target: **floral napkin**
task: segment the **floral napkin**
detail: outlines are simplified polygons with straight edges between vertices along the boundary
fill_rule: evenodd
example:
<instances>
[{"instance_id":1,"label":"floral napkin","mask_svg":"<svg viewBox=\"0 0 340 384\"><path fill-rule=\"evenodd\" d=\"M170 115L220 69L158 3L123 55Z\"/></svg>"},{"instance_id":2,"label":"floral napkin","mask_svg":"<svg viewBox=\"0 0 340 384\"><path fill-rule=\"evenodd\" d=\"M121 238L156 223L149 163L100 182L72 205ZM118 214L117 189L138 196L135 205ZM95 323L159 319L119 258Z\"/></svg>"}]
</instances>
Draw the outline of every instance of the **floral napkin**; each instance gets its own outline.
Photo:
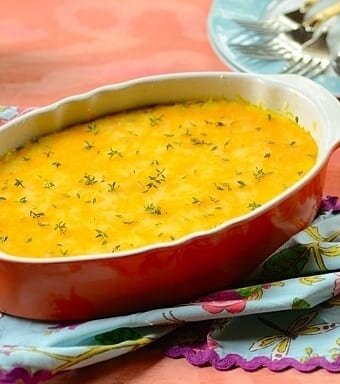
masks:
<instances>
[{"instance_id":1,"label":"floral napkin","mask_svg":"<svg viewBox=\"0 0 340 384\"><path fill-rule=\"evenodd\" d=\"M62 324L33 321L0 314L0 382L11 383L39 383L47 380L59 372L79 368L116 357L141 347L168 334L163 340L168 357L183 357L196 366L211 365L222 371L237 366L247 370L253 370L264 367L277 371L290 367L306 372L320 367L333 372L340 372L340 271L340 222L340 204L337 197L327 197L323 201L320 213L312 225L292 238L263 263L254 274L234 288L212 293L195 301L170 308L164 308L138 313L78 323ZM5 122L24 112L16 107L0 107L0 124Z\"/></svg>"}]
</instances>

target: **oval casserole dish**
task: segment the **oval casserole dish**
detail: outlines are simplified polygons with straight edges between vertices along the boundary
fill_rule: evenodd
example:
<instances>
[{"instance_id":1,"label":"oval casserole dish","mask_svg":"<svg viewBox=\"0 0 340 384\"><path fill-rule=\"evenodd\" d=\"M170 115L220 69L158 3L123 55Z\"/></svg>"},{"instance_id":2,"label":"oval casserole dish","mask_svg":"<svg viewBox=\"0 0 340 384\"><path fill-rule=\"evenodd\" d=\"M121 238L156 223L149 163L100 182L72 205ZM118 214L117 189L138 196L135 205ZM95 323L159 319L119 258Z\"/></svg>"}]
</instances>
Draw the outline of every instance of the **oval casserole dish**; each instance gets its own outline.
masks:
<instances>
[{"instance_id":1,"label":"oval casserole dish","mask_svg":"<svg viewBox=\"0 0 340 384\"><path fill-rule=\"evenodd\" d=\"M318 157L315 165L306 175L291 187L254 211L225 222L213 229L194 233L175 241L160 243L129 251L107 254L45 258L21 257L0 253L0 310L6 313L31 319L67 321L97 318L181 303L237 282L250 272L293 235L310 224L317 212L320 204L328 159L340 142L340 104L333 95L312 81L299 76L289 75L265 76L261 75L212 72L202 73L188 73L153 76L102 87L84 94L73 96L26 114L0 127L0 154L16 148L31 139L75 124L82 123L116 112L144 106L210 98L242 98L254 104L260 104L266 108L283 112L288 111L298 118L300 124L310 132L318 147Z\"/></svg>"}]
</instances>

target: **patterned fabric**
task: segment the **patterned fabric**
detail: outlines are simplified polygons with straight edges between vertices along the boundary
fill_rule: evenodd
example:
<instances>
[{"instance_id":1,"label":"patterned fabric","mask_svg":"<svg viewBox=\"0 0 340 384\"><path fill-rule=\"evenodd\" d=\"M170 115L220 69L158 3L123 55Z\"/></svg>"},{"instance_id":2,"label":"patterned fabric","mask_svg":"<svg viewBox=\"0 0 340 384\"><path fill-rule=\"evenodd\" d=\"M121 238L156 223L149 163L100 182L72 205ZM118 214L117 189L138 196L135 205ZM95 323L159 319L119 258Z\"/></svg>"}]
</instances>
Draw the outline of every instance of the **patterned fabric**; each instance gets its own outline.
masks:
<instances>
[{"instance_id":1,"label":"patterned fabric","mask_svg":"<svg viewBox=\"0 0 340 384\"><path fill-rule=\"evenodd\" d=\"M221 319L215 320L207 331L190 334L190 330L177 332L174 344L167 352L170 357L185 356L192 364L199 365L211 364L219 369L228 369L238 365L247 370L254 370L264 366L276 371L291 367L304 371L310 371L318 367L322 367L334 372L340 372L340 273L336 272L340 266L340 207L337 197L328 197L324 202L322 208L331 209L333 213L321 214L310 227L295 236L263 263L248 282L253 285L226 291L217 292L201 299L202 308L213 315L222 314ZM248 314L252 316L239 317Z\"/></svg>"},{"instance_id":2,"label":"patterned fabric","mask_svg":"<svg viewBox=\"0 0 340 384\"><path fill-rule=\"evenodd\" d=\"M281 370L290 366L302 371L309 371L319 367L336 372L340 371L340 272L340 213L340 203L337 197L327 197L323 202L320 214L311 226L293 237L259 267L240 287L212 293L191 303L129 315L96 320L75 324L59 324L25 320L2 314L0 320L0 381L8 383L35 383L46 381L59 372L82 367L113 358L141 347L173 331L172 344L167 350L167 355L173 357L186 357L190 363L200 366L210 364L219 369L228 369L238 365L248 371L265 366L273 370ZM0 107L0 121L5 122L25 111L15 107Z\"/></svg>"}]
</instances>

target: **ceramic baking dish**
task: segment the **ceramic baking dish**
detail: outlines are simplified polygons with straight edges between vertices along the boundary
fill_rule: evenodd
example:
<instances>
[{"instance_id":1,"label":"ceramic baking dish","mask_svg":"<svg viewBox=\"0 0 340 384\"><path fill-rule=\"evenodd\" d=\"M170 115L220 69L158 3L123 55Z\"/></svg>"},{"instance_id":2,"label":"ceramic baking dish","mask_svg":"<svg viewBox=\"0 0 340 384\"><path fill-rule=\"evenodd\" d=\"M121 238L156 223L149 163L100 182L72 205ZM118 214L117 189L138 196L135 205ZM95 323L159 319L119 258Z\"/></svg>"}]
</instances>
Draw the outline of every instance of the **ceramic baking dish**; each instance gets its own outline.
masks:
<instances>
[{"instance_id":1,"label":"ceramic baking dish","mask_svg":"<svg viewBox=\"0 0 340 384\"><path fill-rule=\"evenodd\" d=\"M43 258L21 257L0 253L0 310L6 313L34 319L53 320L80 320L97 318L181 303L238 281L252 270L290 237L308 225L316 215L321 199L328 159L340 142L340 105L336 98L323 88L312 81L299 76L289 75L263 76L252 74L222 73L211 72L172 74L143 78L102 87L84 94L73 96L28 113L0 127L0 155L21 145L31 138L119 111L142 106L188 100L225 97L230 98L239 97L275 110L291 112L312 135L317 143L319 152L316 164L305 176L290 188L256 210L226 222L211 230L193 233L176 241L155 244L135 250L111 254L100 254L71 257Z\"/></svg>"}]
</instances>

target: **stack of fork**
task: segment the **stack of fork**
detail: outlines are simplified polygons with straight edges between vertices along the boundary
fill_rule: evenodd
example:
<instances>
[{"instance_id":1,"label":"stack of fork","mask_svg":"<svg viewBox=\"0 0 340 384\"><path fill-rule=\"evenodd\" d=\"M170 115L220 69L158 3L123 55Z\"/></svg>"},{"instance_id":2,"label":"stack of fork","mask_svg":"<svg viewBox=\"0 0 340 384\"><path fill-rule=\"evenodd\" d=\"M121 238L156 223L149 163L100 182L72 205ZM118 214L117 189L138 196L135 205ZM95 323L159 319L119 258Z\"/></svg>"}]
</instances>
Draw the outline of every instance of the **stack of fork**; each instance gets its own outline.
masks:
<instances>
[{"instance_id":1,"label":"stack of fork","mask_svg":"<svg viewBox=\"0 0 340 384\"><path fill-rule=\"evenodd\" d=\"M231 37L228 43L230 47L245 55L251 59L256 58L270 60L284 60L286 64L282 72L299 74L311 78L318 76L324 72L330 65L329 51L326 42L326 34L333 18L340 13L340 1L328 0L306 0L303 6L291 12L285 13L274 19L265 19L258 21L250 19L233 19L242 29L241 33ZM319 10L311 14L310 10L314 8Z\"/></svg>"}]
</instances>

